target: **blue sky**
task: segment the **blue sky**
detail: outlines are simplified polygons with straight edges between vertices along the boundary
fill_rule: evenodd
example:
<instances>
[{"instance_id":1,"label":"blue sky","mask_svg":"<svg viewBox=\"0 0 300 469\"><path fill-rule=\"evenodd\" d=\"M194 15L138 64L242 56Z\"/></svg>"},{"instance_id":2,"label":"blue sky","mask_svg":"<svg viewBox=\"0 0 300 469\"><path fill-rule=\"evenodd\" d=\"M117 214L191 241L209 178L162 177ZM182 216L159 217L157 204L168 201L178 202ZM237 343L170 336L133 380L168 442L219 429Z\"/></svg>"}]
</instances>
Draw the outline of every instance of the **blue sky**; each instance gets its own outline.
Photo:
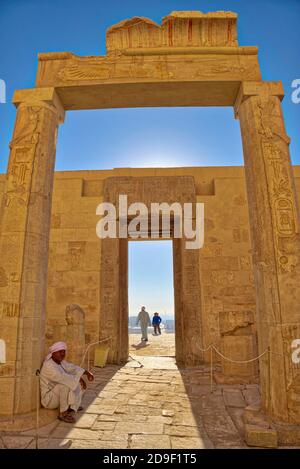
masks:
<instances>
[{"instance_id":1,"label":"blue sky","mask_svg":"<svg viewBox=\"0 0 300 469\"><path fill-rule=\"evenodd\" d=\"M300 164L300 106L291 102L291 82L296 78L300 78L299 56L300 30L299 26L300 10L300 0L218 0L150 0L112 0L108 1L99 0L0 0L0 79L6 80L8 104L0 104L0 172L6 172L8 156L8 145L14 125L15 109L10 102L14 89L34 87L38 52L69 51L79 55L105 55L105 32L108 27L126 18L139 15L148 17L158 22L172 10L200 10L205 12L216 10L231 10L239 13L238 32L240 45L259 45L259 57L264 80L283 80L286 96L283 104L288 134L292 137L291 150L293 164ZM156 108L150 109L123 109L69 112L59 134L56 170L101 169L114 167L143 166L243 165L241 141L238 121L233 120L232 108Z\"/></svg>"},{"instance_id":2,"label":"blue sky","mask_svg":"<svg viewBox=\"0 0 300 469\"><path fill-rule=\"evenodd\" d=\"M129 287L129 314L133 316L140 312L141 306L145 306L151 317L155 311L160 313L162 318L173 315L174 311L173 274L172 245L172 241L131 241L129 244L129 267L128 271Z\"/></svg>"},{"instance_id":3,"label":"blue sky","mask_svg":"<svg viewBox=\"0 0 300 469\"><path fill-rule=\"evenodd\" d=\"M108 1L96 0L0 0L0 79L5 80L7 87L7 104L0 104L0 174L6 171L8 156L8 144L12 135L16 109L10 103L14 89L34 87L37 65L38 52L69 51L79 55L105 55L105 32L108 27L126 18L134 16L146 16L158 22L172 10L199 10L203 11L230 10L239 13L238 28L239 45L259 45L259 59L264 80L282 80L286 94L283 104L287 131L292 140L291 153L293 164L300 164L300 105L291 103L292 80L300 77L300 30L299 26L300 10L300 0L200 0L112 0ZM238 121L234 121L232 108L154 108L150 109L122 109L67 112L65 124L60 128L57 151L56 170L103 169L117 167L243 165L241 140ZM160 268L162 292L168 290L170 271L166 268ZM148 267L156 280L158 273L149 262ZM131 276L133 283L139 278Z\"/></svg>"}]
</instances>

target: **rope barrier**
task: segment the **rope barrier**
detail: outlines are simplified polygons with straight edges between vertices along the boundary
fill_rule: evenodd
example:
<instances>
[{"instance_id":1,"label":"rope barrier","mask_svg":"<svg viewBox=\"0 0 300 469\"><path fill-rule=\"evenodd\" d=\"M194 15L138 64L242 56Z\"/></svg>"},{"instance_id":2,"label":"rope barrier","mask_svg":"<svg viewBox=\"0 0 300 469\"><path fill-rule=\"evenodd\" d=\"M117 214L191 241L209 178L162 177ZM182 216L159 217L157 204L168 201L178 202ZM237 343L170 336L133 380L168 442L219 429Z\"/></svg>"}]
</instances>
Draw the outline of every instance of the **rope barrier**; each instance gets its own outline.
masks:
<instances>
[{"instance_id":1,"label":"rope barrier","mask_svg":"<svg viewBox=\"0 0 300 469\"><path fill-rule=\"evenodd\" d=\"M223 358L223 359L232 363L239 363L237 364L249 363L253 362L259 359L267 353L269 353L269 350L267 349L262 353L258 356L248 360L236 360L229 358L225 356L214 346L211 347L216 351L217 354Z\"/></svg>"},{"instance_id":2,"label":"rope barrier","mask_svg":"<svg viewBox=\"0 0 300 469\"><path fill-rule=\"evenodd\" d=\"M288 357L288 354L281 354L277 352L274 352L268 349L267 349L259 355L256 357L252 358L248 360L235 360L228 357L227 357L220 352L214 344L210 344L209 346L203 349L203 348L198 347L198 350L202 352L206 352L212 349L214 349L217 354L223 358L223 359L233 363L243 364L244 363L249 363L259 359L267 353L285 358L286 357ZM98 344L107 341L111 340L111 338L107 338L100 341L89 344L85 352L82 360L80 366L82 367L85 357L87 351L90 346ZM21 375L2 375L0 378L20 378L23 376ZM30 376L36 376L36 372L35 374L26 375L27 377ZM130 355L129 356L129 357L136 361L139 361L134 358Z\"/></svg>"},{"instance_id":3,"label":"rope barrier","mask_svg":"<svg viewBox=\"0 0 300 469\"><path fill-rule=\"evenodd\" d=\"M111 340L111 337L109 337L104 339L103 339L99 341L93 342L89 344L88 345L85 350L80 366L81 368L84 363L85 358L87 351L88 353L88 371L90 367L89 366L90 362L89 355L90 347L94 346L92 345L97 345L103 342L107 342L107 341Z\"/></svg>"},{"instance_id":4,"label":"rope barrier","mask_svg":"<svg viewBox=\"0 0 300 469\"><path fill-rule=\"evenodd\" d=\"M202 348L198 347L198 350L202 352L206 352L210 351L210 392L213 393L213 350L222 358L227 361L232 363L243 364L247 364L258 360L267 354L271 355L271 354L285 358L288 354L281 354L277 352L272 352L269 348L256 357L246 360L235 360L224 355L218 349L214 344L209 344L206 348ZM37 376L36 401L36 425L35 446L38 450L39 428L39 419L40 397L40 380L41 378L39 369L37 369L35 373L28 376ZM111 340L111 337L110 337L88 344L85 351L80 365L81 367L84 363L87 352L88 354L88 371L90 368L90 349L93 345L97 345L104 342ZM134 359L130 354L129 357L140 364L140 368L144 366L135 357ZM0 378L17 378L21 376L0 376ZM14 423L14 414L12 420Z\"/></svg>"}]
</instances>

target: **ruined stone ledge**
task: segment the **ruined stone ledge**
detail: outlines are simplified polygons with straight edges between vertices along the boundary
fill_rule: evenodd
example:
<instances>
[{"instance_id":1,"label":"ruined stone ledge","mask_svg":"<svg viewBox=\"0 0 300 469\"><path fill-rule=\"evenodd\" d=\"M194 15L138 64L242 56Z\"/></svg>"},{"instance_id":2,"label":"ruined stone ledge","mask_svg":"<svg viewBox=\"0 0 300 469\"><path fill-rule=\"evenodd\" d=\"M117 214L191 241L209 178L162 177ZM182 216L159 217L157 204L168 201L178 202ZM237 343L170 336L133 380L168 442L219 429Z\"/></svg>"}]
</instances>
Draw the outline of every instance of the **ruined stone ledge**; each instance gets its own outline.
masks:
<instances>
[{"instance_id":1,"label":"ruined stone ledge","mask_svg":"<svg viewBox=\"0 0 300 469\"><path fill-rule=\"evenodd\" d=\"M251 425L247 424L249 425L245 425L245 440L247 445L257 447L274 448L278 448L278 438L276 430L263 428L255 425Z\"/></svg>"},{"instance_id":2,"label":"ruined stone ledge","mask_svg":"<svg viewBox=\"0 0 300 469\"><path fill-rule=\"evenodd\" d=\"M186 47L175 47L171 48L167 47L145 48L139 48L125 49L121 51L122 55L130 56L143 55L200 55L206 54L213 55L258 55L258 47L254 46L230 47L221 47L223 46L215 47Z\"/></svg>"}]
</instances>

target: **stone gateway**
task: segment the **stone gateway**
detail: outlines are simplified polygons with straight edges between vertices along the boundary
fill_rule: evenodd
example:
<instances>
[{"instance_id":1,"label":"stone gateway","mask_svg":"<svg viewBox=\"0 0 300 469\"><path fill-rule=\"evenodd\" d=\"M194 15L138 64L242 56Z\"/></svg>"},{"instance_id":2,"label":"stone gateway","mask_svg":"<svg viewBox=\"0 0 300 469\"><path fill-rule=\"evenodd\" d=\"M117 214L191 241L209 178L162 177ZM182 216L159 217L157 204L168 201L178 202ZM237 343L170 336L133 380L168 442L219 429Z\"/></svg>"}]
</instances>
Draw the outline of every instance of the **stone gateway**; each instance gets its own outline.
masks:
<instances>
[{"instance_id":1,"label":"stone gateway","mask_svg":"<svg viewBox=\"0 0 300 469\"><path fill-rule=\"evenodd\" d=\"M112 337L108 363L124 363L128 357L128 239L99 239L96 234L96 206L103 201L117 204L119 194L128 194L128 204L138 201L149 207L152 202L205 203L205 246L199 250L185 250L185 240L169 236L173 243L176 339L176 360L182 366L196 366L210 358L202 349L213 343L234 359L246 360L268 351L260 358L259 367L250 365L244 369L235 364L223 366L222 380L239 379L250 382L259 376L263 410L274 423L300 425L300 366L291 360L293 340L300 338L300 261L299 202L296 191L300 186L300 169L292 167L281 104L284 94L281 82L263 81L258 60L258 48L253 46L239 46L237 35L237 14L229 12L178 11L170 14L159 24L145 18L136 17L116 24L107 31L107 56L80 57L68 52L39 54L36 88L15 90L13 98L17 113L6 177L0 175L1 219L0 254L0 338L2 342L0 372L0 414L4 419L34 411L36 407L36 370L40 367L45 348L63 330L66 337L79 342L73 345L74 356L91 341ZM148 106L231 106L240 124L244 156L244 168L174 168L124 169L54 173L55 152L58 130L67 111L74 110ZM69 314L74 304L78 305L76 315Z\"/></svg>"}]
</instances>

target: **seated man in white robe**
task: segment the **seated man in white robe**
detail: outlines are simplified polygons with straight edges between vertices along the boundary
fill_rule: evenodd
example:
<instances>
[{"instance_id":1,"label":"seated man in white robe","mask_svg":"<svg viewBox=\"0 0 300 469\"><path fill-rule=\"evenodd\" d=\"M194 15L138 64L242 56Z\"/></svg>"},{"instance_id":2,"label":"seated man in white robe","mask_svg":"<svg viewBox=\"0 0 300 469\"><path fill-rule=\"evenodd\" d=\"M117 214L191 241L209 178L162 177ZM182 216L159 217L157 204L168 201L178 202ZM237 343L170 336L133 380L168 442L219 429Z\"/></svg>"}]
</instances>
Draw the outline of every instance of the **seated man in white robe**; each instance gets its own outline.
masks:
<instances>
[{"instance_id":1,"label":"seated man in white robe","mask_svg":"<svg viewBox=\"0 0 300 469\"><path fill-rule=\"evenodd\" d=\"M44 408L53 409L59 408L59 419L69 423L75 423L74 413L79 410L82 410L81 404L82 394L87 387L82 375L86 375L89 381L93 381L94 377L92 373L74 364L65 361L65 356L67 348L65 342L58 342L49 347L49 352L43 364L40 375L41 397L41 402Z\"/></svg>"}]
</instances>

